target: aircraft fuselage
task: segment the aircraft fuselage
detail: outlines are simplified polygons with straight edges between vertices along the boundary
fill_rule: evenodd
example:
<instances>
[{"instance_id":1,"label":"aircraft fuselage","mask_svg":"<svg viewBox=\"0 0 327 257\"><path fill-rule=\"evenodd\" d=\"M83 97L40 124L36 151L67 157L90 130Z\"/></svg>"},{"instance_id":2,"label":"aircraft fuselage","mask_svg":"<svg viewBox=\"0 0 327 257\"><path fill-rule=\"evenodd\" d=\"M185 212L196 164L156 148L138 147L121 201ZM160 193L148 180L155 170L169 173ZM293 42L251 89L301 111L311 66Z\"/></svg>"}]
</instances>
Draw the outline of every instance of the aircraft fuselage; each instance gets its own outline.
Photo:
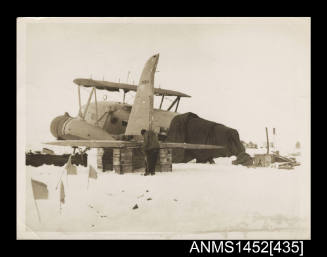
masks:
<instances>
[{"instance_id":1,"label":"aircraft fuselage","mask_svg":"<svg viewBox=\"0 0 327 257\"><path fill-rule=\"evenodd\" d=\"M115 139L111 136L124 134L127 126L132 107L131 105L117 102L102 101L97 103L97 107L95 103L90 103L84 119L77 115L77 117L73 118L66 113L65 115L56 117L51 124L51 133L58 139L64 140L75 139L104 140L106 139L110 140ZM157 109L154 109L153 114L153 128L156 133L167 131L172 120L179 113ZM85 107L87 106L83 105L80 113L84 113Z\"/></svg>"}]
</instances>

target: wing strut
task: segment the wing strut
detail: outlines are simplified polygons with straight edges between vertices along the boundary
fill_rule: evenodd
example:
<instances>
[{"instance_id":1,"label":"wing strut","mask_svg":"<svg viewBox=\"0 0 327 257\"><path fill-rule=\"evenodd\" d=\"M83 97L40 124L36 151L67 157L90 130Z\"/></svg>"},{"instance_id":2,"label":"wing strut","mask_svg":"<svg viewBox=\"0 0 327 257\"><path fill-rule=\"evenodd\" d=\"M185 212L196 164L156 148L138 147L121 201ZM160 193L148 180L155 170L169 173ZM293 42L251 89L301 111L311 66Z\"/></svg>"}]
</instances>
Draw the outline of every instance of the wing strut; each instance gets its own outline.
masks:
<instances>
[{"instance_id":1,"label":"wing strut","mask_svg":"<svg viewBox=\"0 0 327 257\"><path fill-rule=\"evenodd\" d=\"M78 90L79 104L79 117L82 117L81 108L81 100L80 89L80 85L78 85Z\"/></svg>"},{"instance_id":2,"label":"wing strut","mask_svg":"<svg viewBox=\"0 0 327 257\"><path fill-rule=\"evenodd\" d=\"M96 120L95 125L97 125L98 121L97 122L98 118L98 108L97 99L96 92L96 88L93 88L94 92L95 100L96 114Z\"/></svg>"},{"instance_id":3,"label":"wing strut","mask_svg":"<svg viewBox=\"0 0 327 257\"><path fill-rule=\"evenodd\" d=\"M86 107L82 118L84 119L82 120L84 120L89 106L92 96L94 92L95 88L93 87L88 99Z\"/></svg>"},{"instance_id":4,"label":"wing strut","mask_svg":"<svg viewBox=\"0 0 327 257\"><path fill-rule=\"evenodd\" d=\"M167 110L168 111L170 111L172 108L176 103L177 102L178 102L177 106L178 108L179 100L180 102L180 98L178 95L176 98L172 103ZM175 113L177 110L177 109L176 107Z\"/></svg>"},{"instance_id":5,"label":"wing strut","mask_svg":"<svg viewBox=\"0 0 327 257\"><path fill-rule=\"evenodd\" d=\"M165 95L163 93L161 100L159 109L161 109L164 98Z\"/></svg>"},{"instance_id":6,"label":"wing strut","mask_svg":"<svg viewBox=\"0 0 327 257\"><path fill-rule=\"evenodd\" d=\"M180 102L180 97L178 97L177 105L176 106L175 111L176 113Z\"/></svg>"}]
</instances>

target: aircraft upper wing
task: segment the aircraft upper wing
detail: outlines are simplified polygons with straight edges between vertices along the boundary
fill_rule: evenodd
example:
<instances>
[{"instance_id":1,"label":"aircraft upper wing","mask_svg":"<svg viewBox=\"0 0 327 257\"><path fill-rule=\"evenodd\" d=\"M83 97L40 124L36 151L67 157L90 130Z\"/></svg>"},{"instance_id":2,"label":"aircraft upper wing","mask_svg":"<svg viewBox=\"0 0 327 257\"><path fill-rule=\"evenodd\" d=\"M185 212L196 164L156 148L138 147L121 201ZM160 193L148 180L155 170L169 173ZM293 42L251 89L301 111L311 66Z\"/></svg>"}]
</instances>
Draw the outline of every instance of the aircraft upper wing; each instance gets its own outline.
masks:
<instances>
[{"instance_id":1,"label":"aircraft upper wing","mask_svg":"<svg viewBox=\"0 0 327 257\"><path fill-rule=\"evenodd\" d=\"M137 86L135 85L123 83L118 83L114 82L104 81L95 80L91 79L78 78L73 81L73 82L78 85L86 87L94 87L100 90L117 91L119 91L119 89L122 89L126 91L126 92L131 91L137 91ZM158 88L154 88L154 94L157 95L173 96L186 97L190 97L189 95L176 91Z\"/></svg>"},{"instance_id":2,"label":"aircraft upper wing","mask_svg":"<svg viewBox=\"0 0 327 257\"><path fill-rule=\"evenodd\" d=\"M129 147L136 148L141 147L142 143L141 141L135 142L137 141L131 141L111 140L57 140L59 141L49 142L48 142L44 144L62 146L78 147L101 148L114 148ZM218 149L225 148L222 146L212 145L196 144L180 143L176 143L160 142L160 148L169 148L192 149Z\"/></svg>"}]
</instances>

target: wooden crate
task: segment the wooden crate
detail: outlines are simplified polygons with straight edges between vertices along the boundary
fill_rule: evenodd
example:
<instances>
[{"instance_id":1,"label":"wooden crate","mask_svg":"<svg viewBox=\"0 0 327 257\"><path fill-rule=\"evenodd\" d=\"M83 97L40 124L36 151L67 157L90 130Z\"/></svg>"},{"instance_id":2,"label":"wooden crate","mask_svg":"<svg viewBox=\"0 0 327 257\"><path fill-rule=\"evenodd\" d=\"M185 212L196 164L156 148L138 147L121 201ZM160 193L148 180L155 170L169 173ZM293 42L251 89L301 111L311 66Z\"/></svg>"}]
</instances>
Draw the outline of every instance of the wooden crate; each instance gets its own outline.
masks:
<instances>
[{"instance_id":1,"label":"wooden crate","mask_svg":"<svg viewBox=\"0 0 327 257\"><path fill-rule=\"evenodd\" d=\"M132 160L133 166L133 170L138 170L136 169L144 168L145 166L145 156L143 152L142 152L140 148L134 148L133 151Z\"/></svg>"},{"instance_id":2,"label":"wooden crate","mask_svg":"<svg viewBox=\"0 0 327 257\"><path fill-rule=\"evenodd\" d=\"M97 168L103 170L101 171L113 170L113 150L109 148L98 148L97 151Z\"/></svg>"},{"instance_id":3,"label":"wooden crate","mask_svg":"<svg viewBox=\"0 0 327 257\"><path fill-rule=\"evenodd\" d=\"M121 174L134 171L133 170L133 149L131 148L115 148L113 151L113 169L114 169L116 173Z\"/></svg>"},{"instance_id":4,"label":"wooden crate","mask_svg":"<svg viewBox=\"0 0 327 257\"><path fill-rule=\"evenodd\" d=\"M98 148L97 151L97 168L103 170L103 161L102 159L104 150L102 149L104 148Z\"/></svg>"},{"instance_id":5,"label":"wooden crate","mask_svg":"<svg viewBox=\"0 0 327 257\"><path fill-rule=\"evenodd\" d=\"M121 167L121 165L113 165L113 168L115 172L119 174L123 174Z\"/></svg>"},{"instance_id":6,"label":"wooden crate","mask_svg":"<svg viewBox=\"0 0 327 257\"><path fill-rule=\"evenodd\" d=\"M114 170L116 173L121 174L132 172L135 170L145 167L145 157L143 152L138 148L122 148L108 149L98 148L97 162L98 168L104 171L109 170ZM163 172L172 171L172 149L160 149L156 166L156 172Z\"/></svg>"},{"instance_id":7,"label":"wooden crate","mask_svg":"<svg viewBox=\"0 0 327 257\"><path fill-rule=\"evenodd\" d=\"M160 167L160 172L171 172L172 170L172 164L161 164Z\"/></svg>"},{"instance_id":8,"label":"wooden crate","mask_svg":"<svg viewBox=\"0 0 327 257\"><path fill-rule=\"evenodd\" d=\"M103 171L108 171L108 170L112 171L113 169L113 164L111 163L105 163L103 167L102 168Z\"/></svg>"},{"instance_id":9,"label":"wooden crate","mask_svg":"<svg viewBox=\"0 0 327 257\"><path fill-rule=\"evenodd\" d=\"M254 156L254 163L253 161L254 166L261 167L269 167L271 165L272 161L272 155L268 154L257 154L255 155Z\"/></svg>"},{"instance_id":10,"label":"wooden crate","mask_svg":"<svg viewBox=\"0 0 327 257\"><path fill-rule=\"evenodd\" d=\"M159 154L156 167L156 171L161 172L168 172L172 171L172 149L165 148L161 148Z\"/></svg>"},{"instance_id":11,"label":"wooden crate","mask_svg":"<svg viewBox=\"0 0 327 257\"><path fill-rule=\"evenodd\" d=\"M126 173L133 172L133 167L131 163L129 164L123 164L119 165L121 166L121 171L122 173Z\"/></svg>"}]
</instances>

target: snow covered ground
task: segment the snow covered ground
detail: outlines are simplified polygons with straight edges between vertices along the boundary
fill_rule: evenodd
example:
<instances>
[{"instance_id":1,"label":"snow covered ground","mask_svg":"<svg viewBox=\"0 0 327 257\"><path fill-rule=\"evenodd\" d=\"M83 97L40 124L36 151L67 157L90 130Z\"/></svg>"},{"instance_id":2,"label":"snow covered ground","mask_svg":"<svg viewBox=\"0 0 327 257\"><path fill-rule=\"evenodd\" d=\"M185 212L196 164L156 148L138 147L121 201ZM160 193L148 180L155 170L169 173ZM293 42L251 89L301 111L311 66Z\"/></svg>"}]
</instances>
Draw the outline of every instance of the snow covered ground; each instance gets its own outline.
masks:
<instances>
[{"instance_id":1,"label":"snow covered ground","mask_svg":"<svg viewBox=\"0 0 327 257\"><path fill-rule=\"evenodd\" d=\"M302 164L293 170L280 170L276 168L249 168L230 164L236 158L217 158L214 165L189 163L185 164L173 164L173 172L158 173L154 176L141 176L142 171L120 175L111 171L103 173L98 171L98 180L91 179L87 190L88 168L79 166L78 175L62 176L65 188L66 200L60 214L59 203L59 185L56 189L63 168L54 166L26 167L26 218L25 222L29 237L57 238L60 232L75 238L84 238L94 231L93 238L168 238L255 239L259 238L272 239L310 239L310 165L302 162L301 156L296 158ZM48 184L49 200L36 200L42 217L39 223L30 182L32 178ZM96 168L96 151L89 151L89 164ZM138 209L132 209L137 203Z\"/></svg>"}]
</instances>

